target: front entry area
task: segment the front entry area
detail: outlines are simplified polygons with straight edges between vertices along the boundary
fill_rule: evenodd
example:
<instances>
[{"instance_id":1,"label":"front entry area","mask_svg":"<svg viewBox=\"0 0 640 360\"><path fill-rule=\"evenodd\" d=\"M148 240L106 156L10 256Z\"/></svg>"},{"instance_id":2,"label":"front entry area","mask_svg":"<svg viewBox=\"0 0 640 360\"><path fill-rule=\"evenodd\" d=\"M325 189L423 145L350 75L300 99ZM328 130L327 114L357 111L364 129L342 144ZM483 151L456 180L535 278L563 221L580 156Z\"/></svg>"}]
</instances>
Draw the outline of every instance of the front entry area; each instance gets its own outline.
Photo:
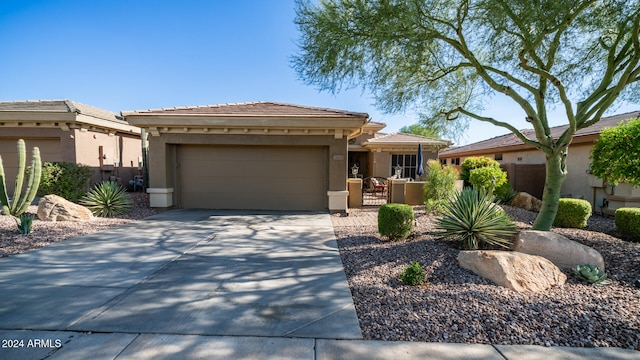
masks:
<instances>
[{"instance_id":1,"label":"front entry area","mask_svg":"<svg viewBox=\"0 0 640 360\"><path fill-rule=\"evenodd\" d=\"M179 191L179 208L236 209L308 210L327 210L328 171L327 156L328 148L323 146L280 146L188 145L178 146L177 153L177 187Z\"/></svg>"}]
</instances>

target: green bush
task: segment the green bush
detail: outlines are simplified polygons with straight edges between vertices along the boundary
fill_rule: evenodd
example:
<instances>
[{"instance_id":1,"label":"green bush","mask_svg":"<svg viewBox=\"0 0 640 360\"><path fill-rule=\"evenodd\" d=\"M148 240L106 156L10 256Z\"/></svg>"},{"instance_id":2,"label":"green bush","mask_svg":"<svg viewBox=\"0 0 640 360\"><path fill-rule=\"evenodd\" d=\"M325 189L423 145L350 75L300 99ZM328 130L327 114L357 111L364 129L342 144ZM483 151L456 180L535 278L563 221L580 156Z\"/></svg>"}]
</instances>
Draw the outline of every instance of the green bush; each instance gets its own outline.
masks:
<instances>
[{"instance_id":1,"label":"green bush","mask_svg":"<svg viewBox=\"0 0 640 360\"><path fill-rule=\"evenodd\" d=\"M42 173L40 185L38 192L38 196L44 196L50 194L54 194L62 197L70 201L77 203L82 196L89 190L89 182L93 172L91 167L74 163L64 162L44 162L42 166Z\"/></svg>"},{"instance_id":2,"label":"green bush","mask_svg":"<svg viewBox=\"0 0 640 360\"><path fill-rule=\"evenodd\" d=\"M380 207L378 214L378 230L381 236L387 237L391 240L405 238L410 234L413 229L414 216L413 209L411 206L404 204L385 204Z\"/></svg>"},{"instance_id":3,"label":"green bush","mask_svg":"<svg viewBox=\"0 0 640 360\"><path fill-rule=\"evenodd\" d=\"M92 212L94 216L103 217L115 217L129 212L131 206L131 202L127 196L125 189L115 182L103 182L98 184L80 200L80 204L86 206Z\"/></svg>"},{"instance_id":4,"label":"green bush","mask_svg":"<svg viewBox=\"0 0 640 360\"><path fill-rule=\"evenodd\" d=\"M438 161L430 160L427 164L427 169L425 177L425 183L423 187L423 197L427 213L430 211L441 212L444 206L455 194L455 183L459 176L458 172L454 167L448 166L441 166Z\"/></svg>"},{"instance_id":5,"label":"green bush","mask_svg":"<svg viewBox=\"0 0 640 360\"><path fill-rule=\"evenodd\" d=\"M470 170L469 183L480 190L487 193L492 194L497 187L501 186L507 182L507 174L499 167L490 166L488 167L483 167Z\"/></svg>"},{"instance_id":6,"label":"green bush","mask_svg":"<svg viewBox=\"0 0 640 360\"><path fill-rule=\"evenodd\" d=\"M500 207L493 203L494 198L486 193L482 193L474 188L464 188L451 203L447 205L443 217L435 220L439 229L438 234L444 238L450 238L460 241L462 249L471 250L477 250L480 244L484 244L508 248L513 244L510 237L516 234L517 230L515 225L504 211Z\"/></svg>"},{"instance_id":7,"label":"green bush","mask_svg":"<svg viewBox=\"0 0 640 360\"><path fill-rule=\"evenodd\" d=\"M411 266L404 268L400 276L401 281L406 284L411 286L420 285L424 283L426 274L418 262L411 262Z\"/></svg>"},{"instance_id":8,"label":"green bush","mask_svg":"<svg viewBox=\"0 0 640 360\"><path fill-rule=\"evenodd\" d=\"M615 213L615 222L617 230L622 234L631 236L634 241L640 241L640 208L618 208Z\"/></svg>"},{"instance_id":9,"label":"green bush","mask_svg":"<svg viewBox=\"0 0 640 360\"><path fill-rule=\"evenodd\" d=\"M564 198L560 198L558 204L558 209L552 226L568 228L585 228L588 220L592 213L591 205L588 201L580 199Z\"/></svg>"},{"instance_id":10,"label":"green bush","mask_svg":"<svg viewBox=\"0 0 640 360\"><path fill-rule=\"evenodd\" d=\"M494 192L497 201L502 204L510 204L513 200L519 193L519 191L515 190L512 185L508 181L502 185L496 188Z\"/></svg>"},{"instance_id":11,"label":"green bush","mask_svg":"<svg viewBox=\"0 0 640 360\"><path fill-rule=\"evenodd\" d=\"M461 165L461 170L460 177L465 183L465 187L472 184L469 182L471 170L481 168L487 167L491 167L500 168L500 163L493 159L486 157L469 157L464 160Z\"/></svg>"}]
</instances>

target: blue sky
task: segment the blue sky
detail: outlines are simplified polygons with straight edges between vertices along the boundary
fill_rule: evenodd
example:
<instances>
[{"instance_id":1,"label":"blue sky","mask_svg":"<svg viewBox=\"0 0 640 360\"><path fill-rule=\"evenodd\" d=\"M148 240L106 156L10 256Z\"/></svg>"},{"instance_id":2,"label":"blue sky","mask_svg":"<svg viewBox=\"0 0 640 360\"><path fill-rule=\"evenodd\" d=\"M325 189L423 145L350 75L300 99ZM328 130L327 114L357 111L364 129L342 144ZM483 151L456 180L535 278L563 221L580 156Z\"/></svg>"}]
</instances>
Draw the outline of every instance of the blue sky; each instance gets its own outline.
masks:
<instances>
[{"instance_id":1,"label":"blue sky","mask_svg":"<svg viewBox=\"0 0 640 360\"><path fill-rule=\"evenodd\" d=\"M370 113L372 120L387 123L386 133L417 122L413 113L387 115L377 110L370 95L358 89L334 94L320 92L299 80L290 65L290 57L296 53L297 30L294 24L294 0L204 0L200 1L126 0L0 0L0 101L52 99L69 99L113 111L254 101L274 101ZM520 128L528 128L523 115L507 101L495 98L485 113L508 121ZM505 129L473 121L467 135L459 144L474 142L506 133ZM621 107L617 112L638 110L640 105ZM556 126L562 124L562 115L558 113Z\"/></svg>"}]
</instances>

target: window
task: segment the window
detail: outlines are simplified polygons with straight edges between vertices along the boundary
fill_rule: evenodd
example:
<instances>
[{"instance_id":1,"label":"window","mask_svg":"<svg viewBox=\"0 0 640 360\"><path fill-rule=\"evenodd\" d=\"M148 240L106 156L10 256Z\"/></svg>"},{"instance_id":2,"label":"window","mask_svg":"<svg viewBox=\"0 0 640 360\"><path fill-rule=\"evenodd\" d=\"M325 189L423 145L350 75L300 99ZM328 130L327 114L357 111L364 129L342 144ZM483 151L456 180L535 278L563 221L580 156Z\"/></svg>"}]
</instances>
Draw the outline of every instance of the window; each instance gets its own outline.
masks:
<instances>
[{"instance_id":1,"label":"window","mask_svg":"<svg viewBox=\"0 0 640 360\"><path fill-rule=\"evenodd\" d=\"M503 160L503 154L495 154L494 157L495 160L498 161Z\"/></svg>"},{"instance_id":2,"label":"window","mask_svg":"<svg viewBox=\"0 0 640 360\"><path fill-rule=\"evenodd\" d=\"M415 178L416 174L416 170L417 156L416 154L408 155L410 154L401 154L397 155L392 155L391 162L391 176L395 175L395 167L400 166L403 168L403 172L402 177L405 178Z\"/></svg>"},{"instance_id":3,"label":"window","mask_svg":"<svg viewBox=\"0 0 640 360\"><path fill-rule=\"evenodd\" d=\"M440 163L441 165L445 165L447 164L447 160L445 157L444 159L440 159Z\"/></svg>"},{"instance_id":4,"label":"window","mask_svg":"<svg viewBox=\"0 0 640 360\"><path fill-rule=\"evenodd\" d=\"M454 165L460 165L460 158L455 158L451 159L451 164Z\"/></svg>"}]
</instances>

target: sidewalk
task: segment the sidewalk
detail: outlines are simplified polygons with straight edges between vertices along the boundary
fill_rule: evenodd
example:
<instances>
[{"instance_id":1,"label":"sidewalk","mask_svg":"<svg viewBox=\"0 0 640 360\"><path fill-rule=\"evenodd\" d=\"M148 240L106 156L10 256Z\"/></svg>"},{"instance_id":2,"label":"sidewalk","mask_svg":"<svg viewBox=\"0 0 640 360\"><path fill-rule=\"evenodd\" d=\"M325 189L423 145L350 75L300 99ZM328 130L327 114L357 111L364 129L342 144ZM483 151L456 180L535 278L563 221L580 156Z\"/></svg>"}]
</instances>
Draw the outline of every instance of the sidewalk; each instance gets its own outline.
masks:
<instances>
[{"instance_id":1,"label":"sidewalk","mask_svg":"<svg viewBox=\"0 0 640 360\"><path fill-rule=\"evenodd\" d=\"M579 360L588 359L621 360L640 359L639 352L614 348L582 348L523 346L435 343L374 341L356 340L340 340L305 338L215 336L180 335L169 334L83 333L56 331L0 331L0 339L24 340L24 347L0 350L3 359L119 359L153 360L160 359L211 359L336 360L348 359L357 360L460 360L464 359L479 360ZM27 347L29 340L42 342L42 347ZM61 348L54 347L59 343Z\"/></svg>"}]
</instances>

